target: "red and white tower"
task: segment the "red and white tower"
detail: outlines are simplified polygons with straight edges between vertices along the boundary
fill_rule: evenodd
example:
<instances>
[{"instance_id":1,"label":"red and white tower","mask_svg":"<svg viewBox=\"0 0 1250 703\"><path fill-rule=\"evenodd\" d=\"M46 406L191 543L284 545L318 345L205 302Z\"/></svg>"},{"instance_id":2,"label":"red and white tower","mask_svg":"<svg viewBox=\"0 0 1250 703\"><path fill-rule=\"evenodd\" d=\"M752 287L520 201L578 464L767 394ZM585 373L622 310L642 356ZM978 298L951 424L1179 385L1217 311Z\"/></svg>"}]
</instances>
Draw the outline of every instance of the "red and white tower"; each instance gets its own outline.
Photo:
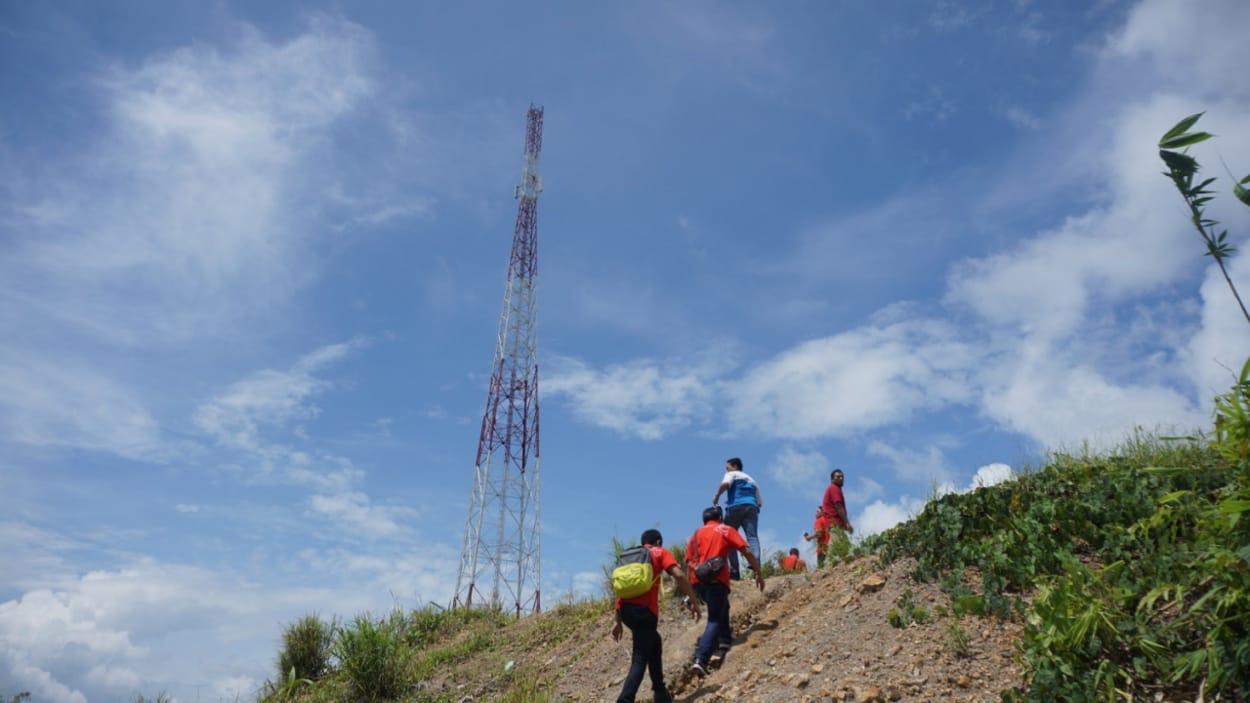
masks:
<instances>
[{"instance_id":1,"label":"red and white tower","mask_svg":"<svg viewBox=\"0 0 1250 703\"><path fill-rule=\"evenodd\" d=\"M497 605L521 613L541 610L540 481L539 407L535 293L537 273L537 201L542 188L539 166L544 108L530 104L527 115L523 172L515 191L518 207L490 381L481 425L469 511L466 523L454 606Z\"/></svg>"}]
</instances>

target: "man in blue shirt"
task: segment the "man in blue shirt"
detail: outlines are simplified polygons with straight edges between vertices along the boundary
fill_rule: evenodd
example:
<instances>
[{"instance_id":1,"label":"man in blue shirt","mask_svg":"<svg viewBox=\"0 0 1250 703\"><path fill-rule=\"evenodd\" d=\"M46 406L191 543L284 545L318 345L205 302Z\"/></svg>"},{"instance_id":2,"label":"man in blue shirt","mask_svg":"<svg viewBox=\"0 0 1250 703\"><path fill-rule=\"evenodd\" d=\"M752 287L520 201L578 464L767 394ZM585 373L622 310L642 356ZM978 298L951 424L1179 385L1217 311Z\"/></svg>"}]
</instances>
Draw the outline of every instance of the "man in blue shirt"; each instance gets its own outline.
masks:
<instances>
[{"instance_id":1,"label":"man in blue shirt","mask_svg":"<svg viewBox=\"0 0 1250 703\"><path fill-rule=\"evenodd\" d=\"M726 494L726 507L724 524L736 529L741 528L752 553L761 555L758 533L758 515L762 505L762 498L757 484L749 475L742 471L743 465L740 458L735 457L726 460L724 476L713 498L712 505L717 505L722 494ZM739 563L736 550L730 550L730 574L732 579L740 580Z\"/></svg>"}]
</instances>

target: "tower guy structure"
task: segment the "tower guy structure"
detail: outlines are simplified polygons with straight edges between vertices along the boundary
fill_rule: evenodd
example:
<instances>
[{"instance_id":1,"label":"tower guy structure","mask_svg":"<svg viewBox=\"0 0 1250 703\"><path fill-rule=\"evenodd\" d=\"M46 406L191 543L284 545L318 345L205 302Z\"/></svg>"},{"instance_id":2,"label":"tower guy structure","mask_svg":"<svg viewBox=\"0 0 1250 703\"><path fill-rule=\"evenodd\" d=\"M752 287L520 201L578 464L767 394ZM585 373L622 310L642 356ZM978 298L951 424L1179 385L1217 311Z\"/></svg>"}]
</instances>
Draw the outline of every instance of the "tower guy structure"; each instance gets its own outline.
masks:
<instances>
[{"instance_id":1,"label":"tower guy structure","mask_svg":"<svg viewBox=\"0 0 1250 703\"><path fill-rule=\"evenodd\" d=\"M531 104L527 113L523 172L515 193L518 206L492 368L476 454L473 485L453 606L497 605L521 613L541 610L540 479L540 437L535 288L537 273L537 199L543 188L539 170L544 108Z\"/></svg>"}]
</instances>

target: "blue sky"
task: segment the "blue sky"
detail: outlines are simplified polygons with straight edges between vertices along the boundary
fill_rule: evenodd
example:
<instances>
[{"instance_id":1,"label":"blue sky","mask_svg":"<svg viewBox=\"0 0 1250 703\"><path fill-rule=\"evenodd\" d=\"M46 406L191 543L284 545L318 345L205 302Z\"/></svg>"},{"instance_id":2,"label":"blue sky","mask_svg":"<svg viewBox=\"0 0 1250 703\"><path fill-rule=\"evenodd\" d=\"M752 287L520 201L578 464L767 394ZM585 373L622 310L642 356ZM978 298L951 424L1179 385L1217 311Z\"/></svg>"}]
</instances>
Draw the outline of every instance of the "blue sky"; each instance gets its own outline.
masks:
<instances>
[{"instance_id":1,"label":"blue sky","mask_svg":"<svg viewBox=\"0 0 1250 703\"><path fill-rule=\"evenodd\" d=\"M515 206L526 105L546 106L540 229L539 335L543 373L543 549L546 598L593 591L609 538L657 525L673 541L693 529L728 456L741 456L767 498L760 525L769 551L797 544L832 467L846 469L849 510L861 534L886 528L916 509L932 490L959 490L1038 460L1047 448L1109 445L1137 426L1183 430L1205 425L1213 396L1250 349L1250 336L1163 177L1151 144L1179 117L1204 108L1217 139L1195 152L1215 175L1250 170L1250 83L1236 78L1250 7L1236 0L1203 3L1201 16L1180 2L994 3L655 4L447 5L228 3L5 3L0 14L0 513L0 668L0 694L29 689L47 701L111 700L165 689L182 701L247 698L270 673L280 626L306 611L343 615L450 598ZM1248 228L1227 197L1214 210L1240 238ZM1250 263L1233 261L1233 278L1250 287Z\"/></svg>"}]
</instances>

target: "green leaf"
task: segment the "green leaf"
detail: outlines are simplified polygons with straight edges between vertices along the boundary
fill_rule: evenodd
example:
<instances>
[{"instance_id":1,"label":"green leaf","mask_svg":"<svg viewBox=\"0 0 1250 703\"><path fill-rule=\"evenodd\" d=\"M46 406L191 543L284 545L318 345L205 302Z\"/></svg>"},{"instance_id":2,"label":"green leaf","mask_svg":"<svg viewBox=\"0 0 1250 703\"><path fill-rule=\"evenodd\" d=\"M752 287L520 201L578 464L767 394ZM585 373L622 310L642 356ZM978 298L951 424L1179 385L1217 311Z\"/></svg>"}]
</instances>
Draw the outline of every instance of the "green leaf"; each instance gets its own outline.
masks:
<instances>
[{"instance_id":1,"label":"green leaf","mask_svg":"<svg viewBox=\"0 0 1250 703\"><path fill-rule=\"evenodd\" d=\"M1238 183L1234 183L1233 187L1233 191L1236 197L1245 205L1250 206L1250 190L1249 190Z\"/></svg>"},{"instance_id":2,"label":"green leaf","mask_svg":"<svg viewBox=\"0 0 1250 703\"><path fill-rule=\"evenodd\" d=\"M1205 113L1205 111L1190 115L1180 121L1164 134L1160 140L1160 145L1165 141L1173 138L1184 133L1198 121Z\"/></svg>"},{"instance_id":3,"label":"green leaf","mask_svg":"<svg viewBox=\"0 0 1250 703\"><path fill-rule=\"evenodd\" d=\"M1195 173L1198 169L1198 163L1193 157L1177 152L1161 150L1159 153L1161 159L1174 171L1183 175Z\"/></svg>"},{"instance_id":4,"label":"green leaf","mask_svg":"<svg viewBox=\"0 0 1250 703\"><path fill-rule=\"evenodd\" d=\"M1191 492L1187 490L1177 490L1179 491L1170 492L1159 499L1159 504L1164 504L1176 501L1183 496Z\"/></svg>"},{"instance_id":5,"label":"green leaf","mask_svg":"<svg viewBox=\"0 0 1250 703\"><path fill-rule=\"evenodd\" d=\"M1218 509L1220 513L1238 513L1250 511L1250 500L1238 500L1228 499L1220 502Z\"/></svg>"},{"instance_id":6,"label":"green leaf","mask_svg":"<svg viewBox=\"0 0 1250 703\"><path fill-rule=\"evenodd\" d=\"M1240 184L1245 185L1250 185L1250 175L1247 175L1247 176L1240 180Z\"/></svg>"},{"instance_id":7,"label":"green leaf","mask_svg":"<svg viewBox=\"0 0 1250 703\"><path fill-rule=\"evenodd\" d=\"M1202 142L1212 138L1212 134L1204 132L1195 132L1197 133L1185 134L1160 142L1159 147L1165 149L1178 149Z\"/></svg>"}]
</instances>

